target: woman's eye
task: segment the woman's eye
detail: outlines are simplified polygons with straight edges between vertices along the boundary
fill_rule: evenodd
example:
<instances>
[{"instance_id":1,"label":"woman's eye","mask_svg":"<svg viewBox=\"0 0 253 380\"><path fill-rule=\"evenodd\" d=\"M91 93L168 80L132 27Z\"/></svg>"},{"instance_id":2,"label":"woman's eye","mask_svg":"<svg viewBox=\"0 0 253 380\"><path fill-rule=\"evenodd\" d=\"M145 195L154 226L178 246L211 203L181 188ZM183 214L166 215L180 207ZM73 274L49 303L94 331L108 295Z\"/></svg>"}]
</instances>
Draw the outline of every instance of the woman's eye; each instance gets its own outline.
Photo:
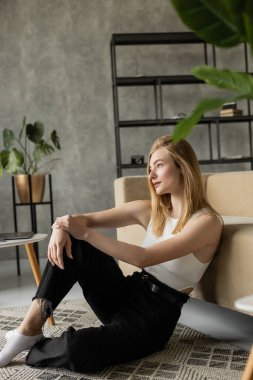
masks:
<instances>
[{"instance_id":1,"label":"woman's eye","mask_svg":"<svg viewBox=\"0 0 253 380\"><path fill-rule=\"evenodd\" d=\"M157 166L158 168L163 166L162 163L158 163Z\"/></svg>"}]
</instances>

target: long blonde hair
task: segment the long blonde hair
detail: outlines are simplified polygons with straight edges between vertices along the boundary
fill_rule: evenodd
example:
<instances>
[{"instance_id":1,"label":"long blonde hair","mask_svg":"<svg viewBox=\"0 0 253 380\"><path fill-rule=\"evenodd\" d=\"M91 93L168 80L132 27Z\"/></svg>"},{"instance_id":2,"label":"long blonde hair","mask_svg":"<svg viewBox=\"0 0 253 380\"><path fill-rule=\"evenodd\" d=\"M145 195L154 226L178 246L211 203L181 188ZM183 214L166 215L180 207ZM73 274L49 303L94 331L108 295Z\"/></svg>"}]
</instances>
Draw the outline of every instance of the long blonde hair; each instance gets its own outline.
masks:
<instances>
[{"instance_id":1,"label":"long blonde hair","mask_svg":"<svg viewBox=\"0 0 253 380\"><path fill-rule=\"evenodd\" d=\"M218 216L218 214L207 201L202 177L196 155L191 145L185 140L181 140L177 143L173 143L172 136L166 135L155 140L152 146L148 157L147 170L148 180L151 196L152 211L151 216L154 234L158 236L162 235L167 219L169 218L172 207L170 193L159 195L157 194L149 176L150 170L150 160L153 153L158 149L162 147L167 149L175 163L177 167L181 168L184 189L183 212L173 232L174 234L181 231L191 216L199 210L203 208L207 209L207 212Z\"/></svg>"}]
</instances>

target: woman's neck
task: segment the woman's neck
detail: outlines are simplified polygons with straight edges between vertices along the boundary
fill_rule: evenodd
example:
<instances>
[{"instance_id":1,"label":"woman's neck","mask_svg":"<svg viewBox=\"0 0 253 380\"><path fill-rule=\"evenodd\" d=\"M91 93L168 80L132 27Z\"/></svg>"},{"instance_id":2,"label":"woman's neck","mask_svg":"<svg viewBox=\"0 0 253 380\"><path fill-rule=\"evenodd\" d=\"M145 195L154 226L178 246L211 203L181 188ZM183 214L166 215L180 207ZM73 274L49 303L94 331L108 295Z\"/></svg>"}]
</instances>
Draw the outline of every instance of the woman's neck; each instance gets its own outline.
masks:
<instances>
[{"instance_id":1,"label":"woman's neck","mask_svg":"<svg viewBox=\"0 0 253 380\"><path fill-rule=\"evenodd\" d=\"M170 212L171 217L176 218L174 219L179 219L182 213L183 207L183 200L182 196L175 196L171 195L171 207L172 205Z\"/></svg>"}]
</instances>

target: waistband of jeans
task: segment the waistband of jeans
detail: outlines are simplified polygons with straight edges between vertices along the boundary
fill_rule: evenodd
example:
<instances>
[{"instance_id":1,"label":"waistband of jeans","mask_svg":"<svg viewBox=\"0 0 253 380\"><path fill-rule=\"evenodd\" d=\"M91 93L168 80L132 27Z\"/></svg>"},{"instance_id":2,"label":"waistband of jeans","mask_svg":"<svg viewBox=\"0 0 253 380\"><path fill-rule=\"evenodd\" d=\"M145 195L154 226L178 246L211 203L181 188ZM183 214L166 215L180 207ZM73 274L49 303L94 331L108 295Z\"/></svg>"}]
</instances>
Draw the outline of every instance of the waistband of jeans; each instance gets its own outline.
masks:
<instances>
[{"instance_id":1,"label":"waistband of jeans","mask_svg":"<svg viewBox=\"0 0 253 380\"><path fill-rule=\"evenodd\" d=\"M178 304L178 306L182 307L184 303L186 303L190 296L186 293L181 292L163 283L157 279L155 277L144 270L141 273L141 277L142 281L146 284L151 291L156 294L173 304Z\"/></svg>"}]
</instances>

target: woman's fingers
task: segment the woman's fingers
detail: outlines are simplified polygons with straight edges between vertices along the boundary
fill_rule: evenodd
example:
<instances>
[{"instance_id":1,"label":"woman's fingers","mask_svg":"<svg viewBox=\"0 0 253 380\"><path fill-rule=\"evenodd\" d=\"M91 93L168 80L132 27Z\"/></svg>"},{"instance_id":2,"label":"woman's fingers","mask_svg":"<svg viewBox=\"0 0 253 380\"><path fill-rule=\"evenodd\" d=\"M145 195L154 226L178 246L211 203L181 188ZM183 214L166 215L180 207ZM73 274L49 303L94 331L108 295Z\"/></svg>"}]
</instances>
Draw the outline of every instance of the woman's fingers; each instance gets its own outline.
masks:
<instances>
[{"instance_id":1,"label":"woman's fingers","mask_svg":"<svg viewBox=\"0 0 253 380\"><path fill-rule=\"evenodd\" d=\"M52 266L53 265L54 266L55 265L53 260L52 259L52 250L49 244L48 249L48 259Z\"/></svg>"},{"instance_id":2,"label":"woman's fingers","mask_svg":"<svg viewBox=\"0 0 253 380\"><path fill-rule=\"evenodd\" d=\"M66 253L69 258L73 259L73 257L71 251L71 238L70 240L69 234L66 241L65 249L66 247Z\"/></svg>"},{"instance_id":3,"label":"woman's fingers","mask_svg":"<svg viewBox=\"0 0 253 380\"><path fill-rule=\"evenodd\" d=\"M69 234L65 231L57 228L57 227L53 229L53 230L49 244L48 249L48 259L51 264L54 265L58 266L60 269L64 269L63 250L64 246L66 249L66 253L69 258L73 258L71 252L71 240Z\"/></svg>"},{"instance_id":4,"label":"woman's fingers","mask_svg":"<svg viewBox=\"0 0 253 380\"><path fill-rule=\"evenodd\" d=\"M48 259L53 266L55 265L59 267L60 269L64 269L63 256L62 247L59 245L61 244L55 244L51 246L49 246L48 251Z\"/></svg>"}]
</instances>

